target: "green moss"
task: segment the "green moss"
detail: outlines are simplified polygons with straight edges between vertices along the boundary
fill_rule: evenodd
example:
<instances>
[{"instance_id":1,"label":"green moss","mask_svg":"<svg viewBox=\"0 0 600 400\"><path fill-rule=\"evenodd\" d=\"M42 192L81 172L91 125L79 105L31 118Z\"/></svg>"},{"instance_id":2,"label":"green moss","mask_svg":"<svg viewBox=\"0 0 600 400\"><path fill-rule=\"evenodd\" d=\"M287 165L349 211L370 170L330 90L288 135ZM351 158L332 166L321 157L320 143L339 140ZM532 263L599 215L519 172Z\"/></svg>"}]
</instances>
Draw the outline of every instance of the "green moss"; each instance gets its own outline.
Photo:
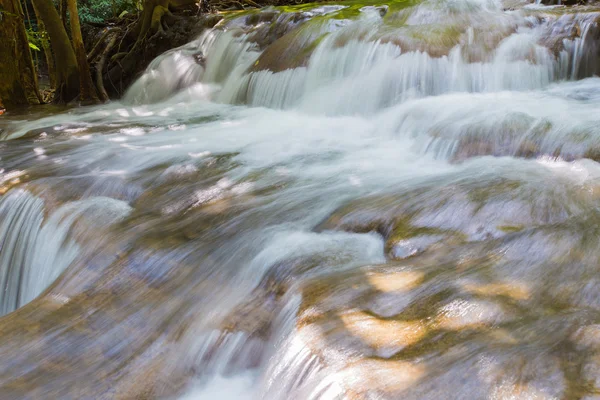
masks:
<instances>
[{"instance_id":1,"label":"green moss","mask_svg":"<svg viewBox=\"0 0 600 400\"><path fill-rule=\"evenodd\" d=\"M417 227L410 224L410 220L407 218L400 218L395 221L392 230L387 239L393 241L398 241L418 236L426 235L430 235L441 234L445 233L446 231L435 228L423 227Z\"/></svg>"},{"instance_id":2,"label":"green moss","mask_svg":"<svg viewBox=\"0 0 600 400\"><path fill-rule=\"evenodd\" d=\"M277 72L304 65L316 47L327 34L326 20L318 19L313 19L279 38L266 48L252 68L251 71L269 70L273 72Z\"/></svg>"},{"instance_id":3,"label":"green moss","mask_svg":"<svg viewBox=\"0 0 600 400\"><path fill-rule=\"evenodd\" d=\"M339 25L333 20L351 20L359 18L362 14L361 9L368 6L385 6L389 8L384 18L391 14L396 16L388 19L394 26L403 25L411 12L404 13L402 18L396 18L399 12L417 4L421 0L393 0L383 4L374 1L354 0L340 2L324 2L287 6L270 7L265 9L258 9L226 12L221 14L226 22L236 21L235 25L245 25L256 26L258 30L263 30L256 42L266 47L250 71L267 70L277 72L306 65L311 55L324 38L335 29L332 24ZM330 11L325 14L309 17L305 13L319 7L341 5L340 10ZM440 36L444 41L452 33L451 38L458 36L449 28L443 28L436 37ZM265 26L258 23L268 23L268 33L264 33ZM285 33L286 29L279 29L285 26L293 29ZM422 37L427 37L426 33L421 33ZM294 21L293 26L287 23Z\"/></svg>"},{"instance_id":4,"label":"green moss","mask_svg":"<svg viewBox=\"0 0 600 400\"><path fill-rule=\"evenodd\" d=\"M386 238L385 249L386 254L390 252L395 245L400 241L421 236L442 235L448 235L448 237L457 238L462 241L462 235L457 232L453 231L429 227L421 227L412 225L409 218L403 217L395 220L389 233Z\"/></svg>"},{"instance_id":5,"label":"green moss","mask_svg":"<svg viewBox=\"0 0 600 400\"><path fill-rule=\"evenodd\" d=\"M526 228L522 225L500 225L496 227L499 230L506 233L511 233L523 231L522 230Z\"/></svg>"},{"instance_id":6,"label":"green moss","mask_svg":"<svg viewBox=\"0 0 600 400\"><path fill-rule=\"evenodd\" d=\"M471 329L465 329L458 331L450 331L432 330L422 339L413 345L408 346L390 358L396 360L412 360L421 357L431 356L433 354L441 354L463 343L473 339L481 333Z\"/></svg>"},{"instance_id":7,"label":"green moss","mask_svg":"<svg viewBox=\"0 0 600 400\"><path fill-rule=\"evenodd\" d=\"M361 14L360 9L369 6L388 6L388 13L385 18L387 22L388 15L396 13L407 8L419 4L422 0L393 0L383 3L379 1L371 0L346 0L344 1L330 1L316 2L297 5L288 5L258 9L228 11L220 13L227 20L231 20L263 13L267 11L272 11L280 13L299 13L308 12L318 7L341 5L342 9L328 13L324 15L317 15L312 19L353 19L357 17Z\"/></svg>"},{"instance_id":8,"label":"green moss","mask_svg":"<svg viewBox=\"0 0 600 400\"><path fill-rule=\"evenodd\" d=\"M479 204L484 204L492 198L496 196L510 194L512 198L515 195L512 193L521 187L522 183L514 180L503 179L493 183L493 182L483 187L473 188L468 191L469 200Z\"/></svg>"}]
</instances>

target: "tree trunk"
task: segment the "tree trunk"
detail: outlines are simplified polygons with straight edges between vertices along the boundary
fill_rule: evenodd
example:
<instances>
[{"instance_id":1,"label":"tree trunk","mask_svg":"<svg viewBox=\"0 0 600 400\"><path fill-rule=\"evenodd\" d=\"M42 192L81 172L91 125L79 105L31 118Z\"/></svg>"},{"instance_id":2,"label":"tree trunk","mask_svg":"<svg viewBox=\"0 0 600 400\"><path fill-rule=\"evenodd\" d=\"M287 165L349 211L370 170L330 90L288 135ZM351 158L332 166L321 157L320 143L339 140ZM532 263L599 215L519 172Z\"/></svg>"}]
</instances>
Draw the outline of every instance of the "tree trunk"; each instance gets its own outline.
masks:
<instances>
[{"instance_id":1,"label":"tree trunk","mask_svg":"<svg viewBox=\"0 0 600 400\"><path fill-rule=\"evenodd\" d=\"M31 23L31 19L27 5L27 3L25 0L24 4L19 3L22 9L24 8L25 15L27 18L27 22L28 26L26 26L26 30L27 28L30 32L34 32ZM39 69L39 62L38 60L37 53L33 53L34 59L34 69ZM37 77L38 73L39 72L35 71Z\"/></svg>"},{"instance_id":2,"label":"tree trunk","mask_svg":"<svg viewBox=\"0 0 600 400\"><path fill-rule=\"evenodd\" d=\"M56 77L56 93L55 100L61 102L67 102L75 98L79 93L79 74L76 57L65 29L62 23L58 13L51 0L32 0L48 32L52 49L54 54Z\"/></svg>"},{"instance_id":3,"label":"tree trunk","mask_svg":"<svg viewBox=\"0 0 600 400\"><path fill-rule=\"evenodd\" d=\"M22 9L18 0L3 0L0 10L0 53L0 102L5 107L9 108L21 105L40 104L41 100L37 85L37 81L25 28Z\"/></svg>"},{"instance_id":4,"label":"tree trunk","mask_svg":"<svg viewBox=\"0 0 600 400\"><path fill-rule=\"evenodd\" d=\"M41 31L43 36L42 39L42 45L46 61L48 72L48 76L51 89L56 89L57 85L56 78L56 74L53 56L49 41L47 32L43 23L40 18L38 21L38 27Z\"/></svg>"},{"instance_id":5,"label":"tree trunk","mask_svg":"<svg viewBox=\"0 0 600 400\"><path fill-rule=\"evenodd\" d=\"M34 4L32 3L34 7L34 11L36 15L36 18L38 26L38 32L40 36L45 57L48 71L48 76L50 84L51 89L56 89L56 75L53 58L52 51L50 47L49 38L44 24Z\"/></svg>"},{"instance_id":6,"label":"tree trunk","mask_svg":"<svg viewBox=\"0 0 600 400\"><path fill-rule=\"evenodd\" d=\"M65 30L66 31L68 30L67 15L67 0L59 0L59 5L60 17Z\"/></svg>"},{"instance_id":7,"label":"tree trunk","mask_svg":"<svg viewBox=\"0 0 600 400\"><path fill-rule=\"evenodd\" d=\"M87 56L84 45L81 32L76 0L68 0L68 5L70 17L71 31L72 38L79 68L80 86L80 101L86 103L90 102L95 103L99 101L91 78L90 69L87 60Z\"/></svg>"}]
</instances>

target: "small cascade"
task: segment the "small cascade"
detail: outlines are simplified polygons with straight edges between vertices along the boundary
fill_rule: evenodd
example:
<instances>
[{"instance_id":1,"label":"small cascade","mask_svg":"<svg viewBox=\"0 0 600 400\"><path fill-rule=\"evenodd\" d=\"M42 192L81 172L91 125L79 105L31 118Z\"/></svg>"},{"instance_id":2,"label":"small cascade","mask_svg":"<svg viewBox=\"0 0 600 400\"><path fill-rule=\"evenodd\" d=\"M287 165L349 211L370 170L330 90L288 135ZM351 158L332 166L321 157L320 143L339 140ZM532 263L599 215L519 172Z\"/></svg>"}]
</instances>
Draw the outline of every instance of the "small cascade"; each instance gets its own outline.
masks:
<instances>
[{"instance_id":1,"label":"small cascade","mask_svg":"<svg viewBox=\"0 0 600 400\"><path fill-rule=\"evenodd\" d=\"M217 84L224 84L225 80L234 81L239 78L259 55L255 50L256 45L246 40L246 36L242 32L230 31L210 30L196 40L176 49L171 50L156 58L148 67L144 75L129 88L123 99L124 103L139 104L155 103L167 98L177 91L194 86L200 90L201 97L208 100L216 90L212 85Z\"/></svg>"},{"instance_id":2,"label":"small cascade","mask_svg":"<svg viewBox=\"0 0 600 400\"><path fill-rule=\"evenodd\" d=\"M571 37L563 39L562 44L564 48L564 52L568 54L570 62L570 74L569 79L574 80L600 74L600 39L600 29L597 22L600 18L600 13L595 12L586 14L560 17L557 23L564 32L571 32Z\"/></svg>"},{"instance_id":3,"label":"small cascade","mask_svg":"<svg viewBox=\"0 0 600 400\"><path fill-rule=\"evenodd\" d=\"M31 301L46 289L75 259L80 253L79 241L95 237L104 228L125 217L131 209L127 204L117 200L99 197L67 203L52 212L48 218L44 218L44 201L24 190L17 189L0 198L0 281L2 289L0 300L0 316L9 313Z\"/></svg>"},{"instance_id":4,"label":"small cascade","mask_svg":"<svg viewBox=\"0 0 600 400\"><path fill-rule=\"evenodd\" d=\"M505 12L497 1L476 1L439 4L432 0L400 11L384 8L364 7L347 19L332 19L346 10L330 10L324 15L303 20L290 31L284 29L265 43L262 35L263 23L245 25L237 19L223 22L194 42L165 54L154 61L142 78L133 85L125 98L129 103L146 103L163 99L182 89L194 87L196 95L206 100L279 109L297 109L304 112L334 115L372 114L385 108L417 98L457 92L488 93L506 90L521 91L541 89L553 82L590 76L596 73L598 40L597 13L567 14L557 17L545 14L536 15L529 9ZM271 26L290 24L289 19L278 18Z\"/></svg>"},{"instance_id":5,"label":"small cascade","mask_svg":"<svg viewBox=\"0 0 600 400\"><path fill-rule=\"evenodd\" d=\"M0 202L0 316L19 308L24 284L25 266L31 264L33 256L31 250L34 249L43 219L43 201L25 191L17 190L3 197Z\"/></svg>"},{"instance_id":6,"label":"small cascade","mask_svg":"<svg viewBox=\"0 0 600 400\"><path fill-rule=\"evenodd\" d=\"M421 154L429 154L441 160L461 161L471 157L485 155L527 157L547 156L569 161L585 157L597 160L600 143L596 116L599 110L596 103L589 101L576 106L564 99L565 95L575 95L584 100L593 100L593 94L581 90L580 81L553 87L540 92L511 92L470 95L459 93L430 97L398 105L379 115L381 134L392 132L396 135L413 140L413 149ZM599 78L587 78L585 88L598 88L600 84Z\"/></svg>"}]
</instances>

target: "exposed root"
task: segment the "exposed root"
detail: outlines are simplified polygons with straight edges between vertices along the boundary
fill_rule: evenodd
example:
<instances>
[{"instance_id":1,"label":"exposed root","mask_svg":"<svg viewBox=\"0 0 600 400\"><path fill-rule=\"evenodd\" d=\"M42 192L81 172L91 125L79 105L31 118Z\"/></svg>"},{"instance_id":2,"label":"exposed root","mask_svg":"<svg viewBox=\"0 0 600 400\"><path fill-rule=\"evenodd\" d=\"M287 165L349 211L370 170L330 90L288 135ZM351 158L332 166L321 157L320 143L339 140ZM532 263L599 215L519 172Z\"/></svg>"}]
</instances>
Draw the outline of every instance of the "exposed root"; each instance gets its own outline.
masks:
<instances>
[{"instance_id":1,"label":"exposed root","mask_svg":"<svg viewBox=\"0 0 600 400\"><path fill-rule=\"evenodd\" d=\"M121 59L127 55L129 53L127 52L118 52L120 53L115 53L110 59L111 62L114 62Z\"/></svg>"},{"instance_id":2,"label":"exposed root","mask_svg":"<svg viewBox=\"0 0 600 400\"><path fill-rule=\"evenodd\" d=\"M96 83L98 90L100 99L104 102L108 101L109 97L104 86L103 79L103 70L106 63L107 57L110 52L115 45L118 37L117 33L113 33L105 49L102 54L100 59L96 67Z\"/></svg>"},{"instance_id":3,"label":"exposed root","mask_svg":"<svg viewBox=\"0 0 600 400\"><path fill-rule=\"evenodd\" d=\"M129 37L130 33L132 33L132 27L134 31L136 28L137 30L137 26L139 26L139 20L137 19L132 22L133 23L128 24L124 34L122 36L118 46L117 51L120 52L123 45L123 41L127 38Z\"/></svg>"},{"instance_id":4,"label":"exposed root","mask_svg":"<svg viewBox=\"0 0 600 400\"><path fill-rule=\"evenodd\" d=\"M114 28L109 28L105 30L92 49L88 55L87 58L88 63L91 63L100 53L103 47L104 42L110 34L116 30L121 30L118 28L116 28L112 27Z\"/></svg>"},{"instance_id":5,"label":"exposed root","mask_svg":"<svg viewBox=\"0 0 600 400\"><path fill-rule=\"evenodd\" d=\"M110 97L122 96L124 90L147 65L149 61L165 51L188 42L191 38L195 37L204 29L212 27L220 18L213 18L213 14L204 18L196 16L196 8L201 15L201 7L207 8L212 2L208 0L202 0L201 4L194 0L144 0L144 10L133 20L128 18L120 20L117 26L111 26L94 38L93 45L87 57L89 63L95 66L95 84L104 102ZM242 9L259 0L225 0L231 2L236 1L236 8Z\"/></svg>"},{"instance_id":6,"label":"exposed root","mask_svg":"<svg viewBox=\"0 0 600 400\"><path fill-rule=\"evenodd\" d=\"M261 6L252 0L244 0L245 3L253 7L260 8Z\"/></svg>"},{"instance_id":7,"label":"exposed root","mask_svg":"<svg viewBox=\"0 0 600 400\"><path fill-rule=\"evenodd\" d=\"M163 16L171 14L167 7L161 5L157 5L154 9L152 15L151 23L150 27L150 31L152 35L158 32L163 32L163 28L162 24Z\"/></svg>"}]
</instances>

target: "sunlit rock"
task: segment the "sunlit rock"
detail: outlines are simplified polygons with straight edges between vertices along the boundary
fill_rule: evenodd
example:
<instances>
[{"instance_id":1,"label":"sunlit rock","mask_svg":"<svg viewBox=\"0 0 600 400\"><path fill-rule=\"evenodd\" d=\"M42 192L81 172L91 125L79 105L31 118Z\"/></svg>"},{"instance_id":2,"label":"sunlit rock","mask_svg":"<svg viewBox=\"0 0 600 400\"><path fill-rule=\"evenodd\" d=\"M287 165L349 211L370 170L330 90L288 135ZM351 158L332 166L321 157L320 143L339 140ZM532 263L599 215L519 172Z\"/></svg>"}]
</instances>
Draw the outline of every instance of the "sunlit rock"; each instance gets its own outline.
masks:
<instances>
[{"instance_id":1,"label":"sunlit rock","mask_svg":"<svg viewBox=\"0 0 600 400\"><path fill-rule=\"evenodd\" d=\"M426 369L424 366L414 363L399 361L366 360L353 364L343 370L335 377L341 380L343 387L351 393L364 394L371 392L382 392L387 395L399 394L417 383L426 373Z\"/></svg>"},{"instance_id":2,"label":"sunlit rock","mask_svg":"<svg viewBox=\"0 0 600 400\"><path fill-rule=\"evenodd\" d=\"M499 304L494 303L490 301L474 300L464 300L461 299L452 301L441 308L436 319L436 326L442 329L452 330L471 329L476 329L498 324L508 321L509 317Z\"/></svg>"},{"instance_id":3,"label":"sunlit rock","mask_svg":"<svg viewBox=\"0 0 600 400\"><path fill-rule=\"evenodd\" d=\"M503 296L507 297L513 300L520 301L529 299L531 295L530 290L526 284L518 282L497 282L486 284L470 283L468 282L463 285L463 288L466 292L486 297Z\"/></svg>"},{"instance_id":4,"label":"sunlit rock","mask_svg":"<svg viewBox=\"0 0 600 400\"><path fill-rule=\"evenodd\" d=\"M385 320L377 318L362 312L349 312L341 314L340 317L344 326L351 334L359 338L370 346L376 349L399 350L417 342L425 335L427 331L423 322L419 321L407 321Z\"/></svg>"},{"instance_id":5,"label":"sunlit rock","mask_svg":"<svg viewBox=\"0 0 600 400\"><path fill-rule=\"evenodd\" d=\"M424 273L417 271L399 271L387 272L375 272L367 273L367 280L374 288L382 292L401 292L408 291L417 287L423 281Z\"/></svg>"}]
</instances>

